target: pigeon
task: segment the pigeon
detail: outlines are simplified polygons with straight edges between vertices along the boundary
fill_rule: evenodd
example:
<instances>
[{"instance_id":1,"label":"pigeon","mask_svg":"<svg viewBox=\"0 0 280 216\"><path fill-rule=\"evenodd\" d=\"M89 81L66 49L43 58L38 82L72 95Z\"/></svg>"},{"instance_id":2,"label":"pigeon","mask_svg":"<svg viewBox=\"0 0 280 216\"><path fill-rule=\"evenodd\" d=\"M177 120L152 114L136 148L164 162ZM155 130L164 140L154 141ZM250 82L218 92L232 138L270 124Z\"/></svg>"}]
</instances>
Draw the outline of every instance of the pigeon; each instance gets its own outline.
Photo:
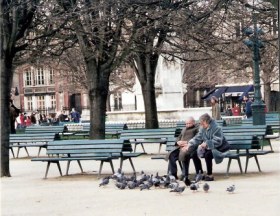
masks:
<instances>
[{"instance_id":1,"label":"pigeon","mask_svg":"<svg viewBox=\"0 0 280 216\"><path fill-rule=\"evenodd\" d=\"M114 185L116 185L116 187L122 190L126 188L127 184L122 182L118 182Z\"/></svg>"},{"instance_id":2,"label":"pigeon","mask_svg":"<svg viewBox=\"0 0 280 216\"><path fill-rule=\"evenodd\" d=\"M180 194L185 190L185 186L181 186L183 187L177 187L173 189L170 190L170 192L177 192L175 193Z\"/></svg>"},{"instance_id":3,"label":"pigeon","mask_svg":"<svg viewBox=\"0 0 280 216\"><path fill-rule=\"evenodd\" d=\"M129 181L127 185L129 189L134 189L138 186L136 182L132 181Z\"/></svg>"},{"instance_id":4,"label":"pigeon","mask_svg":"<svg viewBox=\"0 0 280 216\"><path fill-rule=\"evenodd\" d=\"M197 191L199 187L199 185L194 183L193 182L190 186L190 190L195 191Z\"/></svg>"},{"instance_id":5,"label":"pigeon","mask_svg":"<svg viewBox=\"0 0 280 216\"><path fill-rule=\"evenodd\" d=\"M119 168L116 173L115 172L112 176L112 179L116 180L122 176L121 169Z\"/></svg>"},{"instance_id":6,"label":"pigeon","mask_svg":"<svg viewBox=\"0 0 280 216\"><path fill-rule=\"evenodd\" d=\"M140 181L144 181L142 182L147 181L150 179L150 176L145 174L142 170L141 175Z\"/></svg>"},{"instance_id":7,"label":"pigeon","mask_svg":"<svg viewBox=\"0 0 280 216\"><path fill-rule=\"evenodd\" d=\"M109 177L104 177L103 179L102 177L101 184L100 182L99 187L107 185L109 182Z\"/></svg>"},{"instance_id":8,"label":"pigeon","mask_svg":"<svg viewBox=\"0 0 280 216\"><path fill-rule=\"evenodd\" d=\"M150 184L142 184L139 186L140 190L141 191L145 189L149 190L151 186Z\"/></svg>"},{"instance_id":9,"label":"pigeon","mask_svg":"<svg viewBox=\"0 0 280 216\"><path fill-rule=\"evenodd\" d=\"M166 176L166 177L164 180L163 185L166 189L170 184L170 176Z\"/></svg>"},{"instance_id":10,"label":"pigeon","mask_svg":"<svg viewBox=\"0 0 280 216\"><path fill-rule=\"evenodd\" d=\"M125 178L124 172L119 173L121 174L116 175L116 181L118 182L122 182L126 181L126 176Z\"/></svg>"},{"instance_id":11,"label":"pigeon","mask_svg":"<svg viewBox=\"0 0 280 216\"><path fill-rule=\"evenodd\" d=\"M168 187L172 189L177 188L179 185L179 183L175 181L172 181L169 185Z\"/></svg>"},{"instance_id":12,"label":"pigeon","mask_svg":"<svg viewBox=\"0 0 280 216\"><path fill-rule=\"evenodd\" d=\"M203 178L203 174L204 173L200 172L195 176L195 183L196 183L200 182Z\"/></svg>"},{"instance_id":13,"label":"pigeon","mask_svg":"<svg viewBox=\"0 0 280 216\"><path fill-rule=\"evenodd\" d=\"M235 185L233 185L229 186L226 190L227 191L230 193L234 193L235 189Z\"/></svg>"},{"instance_id":14,"label":"pigeon","mask_svg":"<svg viewBox=\"0 0 280 216\"><path fill-rule=\"evenodd\" d=\"M209 184L205 183L203 186L203 190L206 192L208 192L208 191L210 188Z\"/></svg>"},{"instance_id":15,"label":"pigeon","mask_svg":"<svg viewBox=\"0 0 280 216\"><path fill-rule=\"evenodd\" d=\"M160 185L160 179L158 175L158 172L155 177L152 177L152 181L154 186L157 187L161 186Z\"/></svg>"}]
</instances>

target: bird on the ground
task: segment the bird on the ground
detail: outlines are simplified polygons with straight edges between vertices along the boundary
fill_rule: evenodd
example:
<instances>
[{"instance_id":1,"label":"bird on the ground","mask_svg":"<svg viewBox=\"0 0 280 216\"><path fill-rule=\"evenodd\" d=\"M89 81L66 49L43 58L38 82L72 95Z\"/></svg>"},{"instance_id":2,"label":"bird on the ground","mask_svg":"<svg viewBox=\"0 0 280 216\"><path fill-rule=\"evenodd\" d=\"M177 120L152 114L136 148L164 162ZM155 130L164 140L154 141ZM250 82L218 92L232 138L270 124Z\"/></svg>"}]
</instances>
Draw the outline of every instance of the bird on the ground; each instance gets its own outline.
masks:
<instances>
[{"instance_id":1,"label":"bird on the ground","mask_svg":"<svg viewBox=\"0 0 280 216\"><path fill-rule=\"evenodd\" d=\"M203 186L203 190L206 192L208 192L210 188L209 184L205 183Z\"/></svg>"},{"instance_id":2,"label":"bird on the ground","mask_svg":"<svg viewBox=\"0 0 280 216\"><path fill-rule=\"evenodd\" d=\"M185 190L185 186L181 186L183 187L177 187L173 189L170 190L170 192L175 192L179 194L180 194Z\"/></svg>"},{"instance_id":3,"label":"bird on the ground","mask_svg":"<svg viewBox=\"0 0 280 216\"><path fill-rule=\"evenodd\" d=\"M132 181L129 181L127 185L129 189L134 189L138 186L136 182Z\"/></svg>"},{"instance_id":4,"label":"bird on the ground","mask_svg":"<svg viewBox=\"0 0 280 216\"><path fill-rule=\"evenodd\" d=\"M157 187L161 186L160 185L160 177L158 176L158 172L155 177L152 177L152 181L154 186Z\"/></svg>"},{"instance_id":5,"label":"bird on the ground","mask_svg":"<svg viewBox=\"0 0 280 216\"><path fill-rule=\"evenodd\" d=\"M234 193L235 189L235 185L233 185L229 186L226 190L227 191L230 193Z\"/></svg>"},{"instance_id":6,"label":"bird on the ground","mask_svg":"<svg viewBox=\"0 0 280 216\"><path fill-rule=\"evenodd\" d=\"M171 181L175 181L176 179L176 177L172 175L169 175Z\"/></svg>"},{"instance_id":7,"label":"bird on the ground","mask_svg":"<svg viewBox=\"0 0 280 216\"><path fill-rule=\"evenodd\" d=\"M171 180L170 182L170 177L168 174L164 179L163 184L164 188L165 188L169 187Z\"/></svg>"},{"instance_id":8,"label":"bird on the ground","mask_svg":"<svg viewBox=\"0 0 280 216\"><path fill-rule=\"evenodd\" d=\"M104 177L103 179L102 177L101 184L100 182L99 187L107 185L109 182L109 178L111 177Z\"/></svg>"},{"instance_id":9,"label":"bird on the ground","mask_svg":"<svg viewBox=\"0 0 280 216\"><path fill-rule=\"evenodd\" d=\"M146 174L142 171L141 170L141 174L140 181L144 181L142 182L149 180L150 176Z\"/></svg>"},{"instance_id":10,"label":"bird on the ground","mask_svg":"<svg viewBox=\"0 0 280 216\"><path fill-rule=\"evenodd\" d=\"M116 187L122 190L126 188L127 184L123 182L118 182L114 185L116 185Z\"/></svg>"},{"instance_id":11,"label":"bird on the ground","mask_svg":"<svg viewBox=\"0 0 280 216\"><path fill-rule=\"evenodd\" d=\"M199 187L199 185L194 183L193 182L190 186L190 190L195 191L197 191Z\"/></svg>"},{"instance_id":12,"label":"bird on the ground","mask_svg":"<svg viewBox=\"0 0 280 216\"><path fill-rule=\"evenodd\" d=\"M141 191L145 189L150 190L151 185L149 184L144 184L146 183L142 184L139 186L140 190Z\"/></svg>"},{"instance_id":13,"label":"bird on the ground","mask_svg":"<svg viewBox=\"0 0 280 216\"><path fill-rule=\"evenodd\" d=\"M195 179L195 183L196 183L200 182L203 178L203 173L200 171L197 175L196 173Z\"/></svg>"},{"instance_id":14,"label":"bird on the ground","mask_svg":"<svg viewBox=\"0 0 280 216\"><path fill-rule=\"evenodd\" d=\"M117 179L121 177L122 173L121 172L121 168L118 168L117 172L116 172L112 175L112 179L116 180Z\"/></svg>"},{"instance_id":15,"label":"bird on the ground","mask_svg":"<svg viewBox=\"0 0 280 216\"><path fill-rule=\"evenodd\" d=\"M176 180L172 180L174 181L171 181L168 187L172 189L173 189L179 186L179 184Z\"/></svg>"}]
</instances>

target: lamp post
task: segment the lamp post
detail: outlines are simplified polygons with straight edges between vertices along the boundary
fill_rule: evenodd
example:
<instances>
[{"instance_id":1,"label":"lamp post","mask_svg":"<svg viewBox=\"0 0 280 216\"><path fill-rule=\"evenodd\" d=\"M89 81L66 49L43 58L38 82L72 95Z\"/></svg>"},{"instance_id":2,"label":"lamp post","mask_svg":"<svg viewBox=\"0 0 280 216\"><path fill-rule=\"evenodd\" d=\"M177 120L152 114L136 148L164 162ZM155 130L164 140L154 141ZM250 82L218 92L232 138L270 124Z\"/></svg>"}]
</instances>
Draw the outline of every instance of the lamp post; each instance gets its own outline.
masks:
<instances>
[{"instance_id":1,"label":"lamp post","mask_svg":"<svg viewBox=\"0 0 280 216\"><path fill-rule=\"evenodd\" d=\"M252 106L253 121L253 125L264 125L266 124L265 117L265 105L262 101L260 80L260 70L259 65L261 57L260 56L260 48L263 48L264 46L261 40L259 40L259 35L264 33L261 29L257 28L256 15L254 12L253 17L253 27L255 28L246 28L244 31L245 35L249 37L249 39L244 40L244 44L250 48L253 52L254 77L254 101L251 106Z\"/></svg>"}]
</instances>

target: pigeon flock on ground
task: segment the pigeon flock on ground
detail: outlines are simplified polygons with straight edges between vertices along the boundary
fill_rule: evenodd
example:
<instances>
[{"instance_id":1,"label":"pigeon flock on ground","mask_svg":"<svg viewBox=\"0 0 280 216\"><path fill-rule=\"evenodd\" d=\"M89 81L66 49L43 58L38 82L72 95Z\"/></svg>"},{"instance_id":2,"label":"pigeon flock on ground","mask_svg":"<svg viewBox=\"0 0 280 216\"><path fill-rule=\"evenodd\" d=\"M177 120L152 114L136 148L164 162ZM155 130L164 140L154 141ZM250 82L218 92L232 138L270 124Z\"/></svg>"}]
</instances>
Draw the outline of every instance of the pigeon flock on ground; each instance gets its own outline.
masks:
<instances>
[{"instance_id":1,"label":"pigeon flock on ground","mask_svg":"<svg viewBox=\"0 0 280 216\"><path fill-rule=\"evenodd\" d=\"M174 193L179 194L183 193L188 186L181 186L178 180L174 176L170 175L159 176L158 173L149 175L143 172L142 170L139 176L137 176L134 174L131 176L127 176L123 173L119 167L117 172L112 175L102 178L99 187L103 187L107 185L111 182L114 182L115 186L120 190L129 189L138 189L141 191L145 190L149 190L153 187L154 188L160 188L169 189L169 191ZM197 174L194 180L190 183L189 189L194 192L198 191L200 187L201 181L203 178L203 174ZM209 191L210 187L209 183L204 183L202 187L203 191L206 193ZM235 185L231 185L225 190L230 193L234 193Z\"/></svg>"}]
</instances>

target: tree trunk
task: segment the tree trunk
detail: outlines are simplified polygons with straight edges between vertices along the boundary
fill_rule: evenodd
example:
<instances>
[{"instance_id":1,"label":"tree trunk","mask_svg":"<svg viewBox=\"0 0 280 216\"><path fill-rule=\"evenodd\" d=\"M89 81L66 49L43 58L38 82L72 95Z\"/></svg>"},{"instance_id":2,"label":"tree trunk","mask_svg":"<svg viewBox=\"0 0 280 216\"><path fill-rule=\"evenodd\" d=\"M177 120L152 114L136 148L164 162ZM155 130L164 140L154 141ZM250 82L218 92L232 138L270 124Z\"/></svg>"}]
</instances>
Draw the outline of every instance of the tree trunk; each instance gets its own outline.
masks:
<instances>
[{"instance_id":1,"label":"tree trunk","mask_svg":"<svg viewBox=\"0 0 280 216\"><path fill-rule=\"evenodd\" d=\"M9 145L10 123L10 94L12 75L12 62L8 61L5 57L1 55L1 81L0 102L1 104L0 109L1 129L0 127L1 145L1 167L0 165L1 173L1 177L5 176L7 177L11 177L9 163Z\"/></svg>"},{"instance_id":2,"label":"tree trunk","mask_svg":"<svg viewBox=\"0 0 280 216\"><path fill-rule=\"evenodd\" d=\"M270 83L264 83L264 100L266 105L267 111L271 111L271 106L270 108L271 102L271 88Z\"/></svg>"},{"instance_id":3,"label":"tree trunk","mask_svg":"<svg viewBox=\"0 0 280 216\"><path fill-rule=\"evenodd\" d=\"M104 75L107 72L101 71L97 71L99 70L92 65L94 64L88 64L87 66L89 71L88 75L88 79L92 81L88 82L89 92L90 114L90 125L91 123L90 132L90 139L105 139L105 129L106 109L106 105L109 88L109 77Z\"/></svg>"},{"instance_id":4,"label":"tree trunk","mask_svg":"<svg viewBox=\"0 0 280 216\"><path fill-rule=\"evenodd\" d=\"M144 101L145 113L145 128L149 129L158 128L159 126L158 122L157 109L155 91L153 79L147 79L147 81L145 84L141 84L143 97Z\"/></svg>"}]
</instances>

